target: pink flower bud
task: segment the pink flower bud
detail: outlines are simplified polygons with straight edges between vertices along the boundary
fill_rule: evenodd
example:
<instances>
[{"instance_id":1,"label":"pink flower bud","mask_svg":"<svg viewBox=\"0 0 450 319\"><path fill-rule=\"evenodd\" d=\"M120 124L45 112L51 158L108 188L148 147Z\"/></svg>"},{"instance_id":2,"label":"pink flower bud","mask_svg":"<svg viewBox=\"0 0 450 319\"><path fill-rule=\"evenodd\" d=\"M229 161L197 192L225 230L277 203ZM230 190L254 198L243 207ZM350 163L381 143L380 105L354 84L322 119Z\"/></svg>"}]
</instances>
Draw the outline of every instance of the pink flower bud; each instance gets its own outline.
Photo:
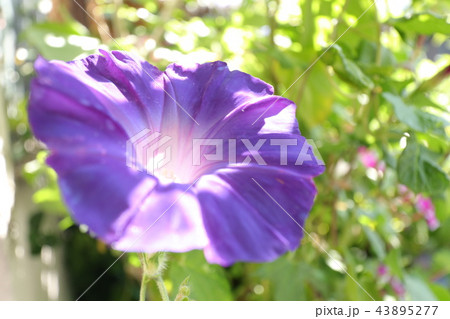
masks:
<instances>
[{"instance_id":1,"label":"pink flower bud","mask_svg":"<svg viewBox=\"0 0 450 319\"><path fill-rule=\"evenodd\" d=\"M405 294L406 291L403 285L397 278L393 277L390 282L391 286L391 287L396 295L401 298L403 298Z\"/></svg>"},{"instance_id":2,"label":"pink flower bud","mask_svg":"<svg viewBox=\"0 0 450 319\"><path fill-rule=\"evenodd\" d=\"M378 159L375 153L364 146L362 146L358 148L358 152L359 158L363 165L368 168L376 168Z\"/></svg>"},{"instance_id":3,"label":"pink flower bud","mask_svg":"<svg viewBox=\"0 0 450 319\"><path fill-rule=\"evenodd\" d=\"M430 230L434 230L438 228L439 226L439 222L435 214L435 208L433 204L431 199L428 197L423 196L422 194L418 194L416 198L416 208L420 214L421 213L424 216Z\"/></svg>"}]
</instances>

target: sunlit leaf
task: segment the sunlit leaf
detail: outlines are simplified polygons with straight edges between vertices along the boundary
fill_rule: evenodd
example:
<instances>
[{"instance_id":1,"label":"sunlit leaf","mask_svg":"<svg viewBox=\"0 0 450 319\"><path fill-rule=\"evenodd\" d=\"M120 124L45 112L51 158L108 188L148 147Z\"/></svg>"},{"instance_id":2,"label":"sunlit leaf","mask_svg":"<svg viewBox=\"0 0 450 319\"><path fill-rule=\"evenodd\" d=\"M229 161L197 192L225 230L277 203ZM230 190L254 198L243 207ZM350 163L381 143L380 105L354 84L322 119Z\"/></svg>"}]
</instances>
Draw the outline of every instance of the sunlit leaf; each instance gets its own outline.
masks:
<instances>
[{"instance_id":1,"label":"sunlit leaf","mask_svg":"<svg viewBox=\"0 0 450 319\"><path fill-rule=\"evenodd\" d=\"M405 275L405 287L407 291L410 295L412 300L421 301L429 300L430 301L436 300L436 297L423 279L417 276L409 275Z\"/></svg>"},{"instance_id":2,"label":"sunlit leaf","mask_svg":"<svg viewBox=\"0 0 450 319\"><path fill-rule=\"evenodd\" d=\"M446 137L445 127L450 124L444 119L433 114L426 112L421 109L414 106L406 104L401 97L395 95L387 92L382 94L385 99L394 107L395 114L400 121L406 124L413 129L422 132L431 132L441 136Z\"/></svg>"},{"instance_id":3,"label":"sunlit leaf","mask_svg":"<svg viewBox=\"0 0 450 319\"><path fill-rule=\"evenodd\" d=\"M443 271L447 273L450 273L450 250L439 250L433 257L433 263L436 268L441 271Z\"/></svg>"},{"instance_id":4,"label":"sunlit leaf","mask_svg":"<svg viewBox=\"0 0 450 319\"><path fill-rule=\"evenodd\" d=\"M412 33L429 35L433 35L437 33L441 33L446 35L450 35L450 24L446 22L446 18L436 15L423 13L425 14L416 14L408 18L391 19L388 23L401 31L407 33Z\"/></svg>"},{"instance_id":5,"label":"sunlit leaf","mask_svg":"<svg viewBox=\"0 0 450 319\"><path fill-rule=\"evenodd\" d=\"M382 260L386 257L386 253L385 245L382 239L378 234L378 233L374 231L368 227L364 226L363 228L366 235L371 245L372 250L373 250L379 259Z\"/></svg>"},{"instance_id":6,"label":"sunlit leaf","mask_svg":"<svg viewBox=\"0 0 450 319\"><path fill-rule=\"evenodd\" d=\"M450 294L449 289L441 285L433 283L432 283L429 285L432 292L436 297L438 300L443 301L449 301L450 299Z\"/></svg>"},{"instance_id":7,"label":"sunlit leaf","mask_svg":"<svg viewBox=\"0 0 450 319\"><path fill-rule=\"evenodd\" d=\"M343 80L352 84L360 88L364 88L373 89L374 85L373 81L365 74L357 64L347 57L342 48L338 45L334 45L326 54L330 55L334 54L336 56L329 61L333 61L332 65L335 71Z\"/></svg>"},{"instance_id":8,"label":"sunlit leaf","mask_svg":"<svg viewBox=\"0 0 450 319\"><path fill-rule=\"evenodd\" d=\"M333 93L333 88L330 77L327 75L325 67L322 65L316 65L314 67L307 76L307 81L305 87L300 89L301 95L301 99L297 111L298 117L301 124L312 127L325 121L328 117L331 111L334 98Z\"/></svg>"},{"instance_id":9,"label":"sunlit leaf","mask_svg":"<svg viewBox=\"0 0 450 319\"><path fill-rule=\"evenodd\" d=\"M432 153L423 146L419 144L414 140L410 140L399 158L397 168L399 182L407 186L412 190L418 193L422 192L439 193L444 191L448 187L449 181L448 176L442 170L438 163L437 164L433 158Z\"/></svg>"},{"instance_id":10,"label":"sunlit leaf","mask_svg":"<svg viewBox=\"0 0 450 319\"><path fill-rule=\"evenodd\" d=\"M83 54L93 53L98 47L100 43L98 39L86 35L87 31L81 24L73 22L60 23L48 22L33 24L24 31L22 35L27 41L35 47L44 58L49 59L55 59L67 61L75 58Z\"/></svg>"},{"instance_id":11,"label":"sunlit leaf","mask_svg":"<svg viewBox=\"0 0 450 319\"><path fill-rule=\"evenodd\" d=\"M178 288L183 281L189 276L190 299L199 300L232 300L233 298L231 294L230 286L221 267L217 265L208 264L205 259L201 251L191 251L191 252L175 255L171 261L168 276L173 281L173 287ZM177 293L177 289L172 290L172 300Z\"/></svg>"},{"instance_id":12,"label":"sunlit leaf","mask_svg":"<svg viewBox=\"0 0 450 319\"><path fill-rule=\"evenodd\" d=\"M258 274L263 278L271 279L273 293L275 300L306 300L305 282L307 278L308 269L307 265L303 263L299 263L289 259L285 256L273 262L262 265L258 271Z\"/></svg>"}]
</instances>

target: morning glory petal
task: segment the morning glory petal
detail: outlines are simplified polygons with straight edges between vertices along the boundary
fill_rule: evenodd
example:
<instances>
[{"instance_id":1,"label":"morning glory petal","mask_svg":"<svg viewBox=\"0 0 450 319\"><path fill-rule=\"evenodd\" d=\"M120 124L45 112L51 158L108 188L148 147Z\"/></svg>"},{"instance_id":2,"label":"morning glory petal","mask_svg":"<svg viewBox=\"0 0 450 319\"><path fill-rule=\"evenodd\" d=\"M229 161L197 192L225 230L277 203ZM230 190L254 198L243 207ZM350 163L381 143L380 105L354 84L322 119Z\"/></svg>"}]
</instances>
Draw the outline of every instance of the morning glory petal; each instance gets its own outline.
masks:
<instances>
[{"instance_id":1,"label":"morning glory petal","mask_svg":"<svg viewBox=\"0 0 450 319\"><path fill-rule=\"evenodd\" d=\"M238 261L247 261L260 262L273 260L287 251L297 248L303 235L302 226L312 206L316 190L311 179L275 168L265 168L254 166L219 170L216 174L203 176L197 185L197 190L202 209L205 227L211 242L205 249L205 255L208 261L226 266Z\"/></svg>"},{"instance_id":2,"label":"morning glory petal","mask_svg":"<svg viewBox=\"0 0 450 319\"><path fill-rule=\"evenodd\" d=\"M224 62L189 65L172 64L163 72L132 54L116 51L101 51L102 55L92 55L84 59L69 62L37 60L35 66L38 75L33 81L29 106L29 118L33 132L49 149L48 164L56 170L63 198L77 223L88 225L91 233L119 250L146 252L166 251L181 252L202 248L209 262L228 265L238 261L269 261L298 246L303 235L302 228L313 203L316 192L312 178L323 172L324 166L317 159L299 130L294 102L273 95L273 87L241 71L230 71ZM218 140L223 148L220 159L208 159L214 146L202 147L197 155L193 139ZM283 159L281 142L289 140ZM157 169L148 172L150 162ZM192 162L196 154L201 163ZM166 158L163 167L155 166Z\"/></svg>"}]
</instances>

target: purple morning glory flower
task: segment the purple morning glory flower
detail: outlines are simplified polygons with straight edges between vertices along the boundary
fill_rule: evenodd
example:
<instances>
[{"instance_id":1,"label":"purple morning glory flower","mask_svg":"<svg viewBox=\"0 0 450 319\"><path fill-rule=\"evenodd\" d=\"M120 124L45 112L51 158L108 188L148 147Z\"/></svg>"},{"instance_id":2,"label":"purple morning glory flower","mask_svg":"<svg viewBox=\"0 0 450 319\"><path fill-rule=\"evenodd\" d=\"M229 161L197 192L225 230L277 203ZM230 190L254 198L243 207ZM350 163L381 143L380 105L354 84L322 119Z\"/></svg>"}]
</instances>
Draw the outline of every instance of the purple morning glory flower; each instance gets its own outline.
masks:
<instances>
[{"instance_id":1,"label":"purple morning glory flower","mask_svg":"<svg viewBox=\"0 0 450 319\"><path fill-rule=\"evenodd\" d=\"M303 233L296 223L303 225L312 206L316 191L312 178L323 172L324 166L316 160L310 147L303 153L305 160L298 161L307 144L300 133L295 115L295 105L287 99L274 96L272 86L243 72L229 70L223 61L189 66L171 64L164 73L148 63L125 52L102 52L103 55L92 55L84 59L69 62L36 60L37 77L32 81L29 108L29 118L33 133L51 150L47 162L57 173L64 200L78 223L87 225L94 234L117 249L127 251L153 252L160 251L182 252L203 248L207 261L227 266L237 261L269 261L298 246ZM161 158L168 158L170 149L170 161L150 174L144 170L149 162L162 162ZM212 140L219 144L194 146L194 140ZM140 150L143 136L149 138L145 151ZM281 146L284 140L290 145Z\"/></svg>"}]
</instances>

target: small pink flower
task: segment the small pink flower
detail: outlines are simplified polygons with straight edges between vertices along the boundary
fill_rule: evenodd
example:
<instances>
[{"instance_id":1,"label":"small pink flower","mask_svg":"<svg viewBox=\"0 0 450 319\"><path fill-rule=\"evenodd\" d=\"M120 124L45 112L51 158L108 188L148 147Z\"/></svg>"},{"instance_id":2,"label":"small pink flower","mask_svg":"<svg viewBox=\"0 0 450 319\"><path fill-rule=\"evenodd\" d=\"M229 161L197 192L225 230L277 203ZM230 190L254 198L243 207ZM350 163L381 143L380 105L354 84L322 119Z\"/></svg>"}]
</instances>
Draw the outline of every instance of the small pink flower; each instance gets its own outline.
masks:
<instances>
[{"instance_id":1,"label":"small pink flower","mask_svg":"<svg viewBox=\"0 0 450 319\"><path fill-rule=\"evenodd\" d=\"M382 172L384 173L386 168L386 163L384 161L380 161L377 166L377 169Z\"/></svg>"},{"instance_id":2,"label":"small pink flower","mask_svg":"<svg viewBox=\"0 0 450 319\"><path fill-rule=\"evenodd\" d=\"M403 298L405 294L406 291L403 285L397 278L393 277L392 277L390 281L391 287L396 295L401 298Z\"/></svg>"},{"instance_id":3,"label":"small pink flower","mask_svg":"<svg viewBox=\"0 0 450 319\"><path fill-rule=\"evenodd\" d=\"M416 208L424 217L427 223L430 230L436 230L439 226L440 225L438 220L436 217L435 212L435 208L432 201L429 197L426 197L421 194L418 194L416 198Z\"/></svg>"},{"instance_id":4,"label":"small pink flower","mask_svg":"<svg viewBox=\"0 0 450 319\"><path fill-rule=\"evenodd\" d=\"M435 217L431 217L433 218L430 218L426 220L429 228L431 231L437 230L435 229L439 228L440 224L437 218Z\"/></svg>"},{"instance_id":5,"label":"small pink flower","mask_svg":"<svg viewBox=\"0 0 450 319\"><path fill-rule=\"evenodd\" d=\"M403 195L403 194L407 194L409 191L408 187L402 184L400 184L399 183L398 188L399 193Z\"/></svg>"},{"instance_id":6,"label":"small pink flower","mask_svg":"<svg viewBox=\"0 0 450 319\"><path fill-rule=\"evenodd\" d=\"M382 264L377 268L377 274L379 277L383 277L387 275L388 273L388 267L386 265Z\"/></svg>"},{"instance_id":7,"label":"small pink flower","mask_svg":"<svg viewBox=\"0 0 450 319\"><path fill-rule=\"evenodd\" d=\"M416 200L416 209L426 217L434 215L435 211L434 206L430 198L426 197L421 194L418 194Z\"/></svg>"},{"instance_id":8,"label":"small pink flower","mask_svg":"<svg viewBox=\"0 0 450 319\"><path fill-rule=\"evenodd\" d=\"M376 168L378 159L376 153L370 150L366 147L362 146L358 148L358 154L361 161L364 166L368 168Z\"/></svg>"},{"instance_id":9,"label":"small pink flower","mask_svg":"<svg viewBox=\"0 0 450 319\"><path fill-rule=\"evenodd\" d=\"M401 200L402 198L403 202L410 203L414 201L414 199L415 195L408 189L408 187L402 184L399 184L398 187L399 194L401 195Z\"/></svg>"}]
</instances>

